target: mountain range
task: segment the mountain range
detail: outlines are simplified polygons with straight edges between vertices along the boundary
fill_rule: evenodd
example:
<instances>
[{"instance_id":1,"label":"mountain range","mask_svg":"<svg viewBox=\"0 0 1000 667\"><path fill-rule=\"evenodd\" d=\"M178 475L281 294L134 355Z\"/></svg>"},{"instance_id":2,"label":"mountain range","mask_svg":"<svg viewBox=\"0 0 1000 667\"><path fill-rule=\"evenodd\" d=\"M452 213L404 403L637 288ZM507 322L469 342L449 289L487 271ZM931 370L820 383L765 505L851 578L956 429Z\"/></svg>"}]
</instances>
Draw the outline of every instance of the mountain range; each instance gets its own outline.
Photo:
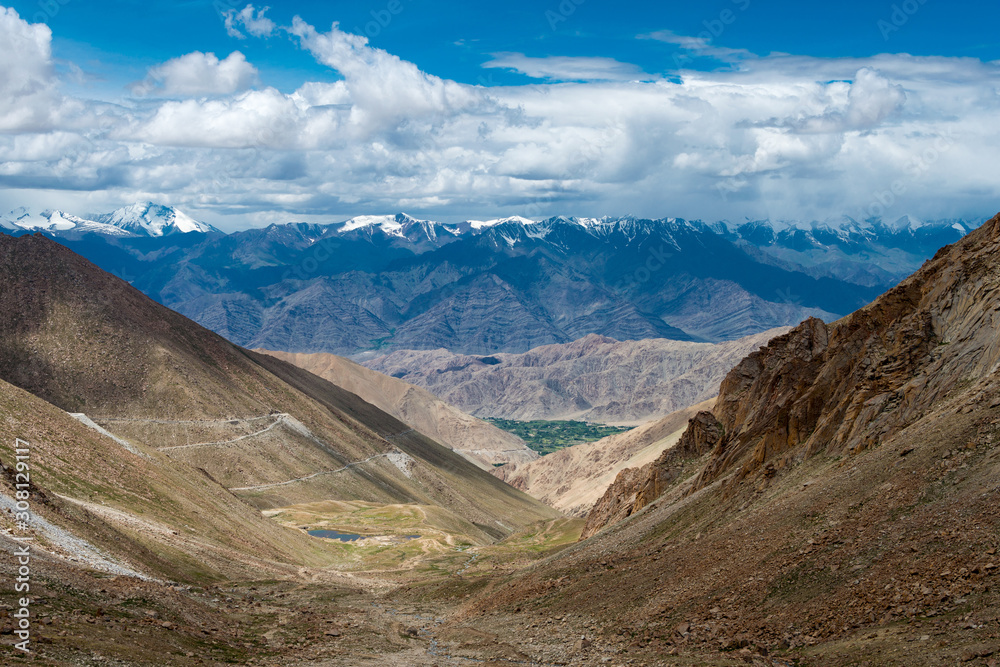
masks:
<instances>
[{"instance_id":1,"label":"mountain range","mask_svg":"<svg viewBox=\"0 0 1000 667\"><path fill-rule=\"evenodd\" d=\"M366 367L422 388L476 417L512 419L523 421L568 419L623 425L638 425L714 397L725 374L747 354L767 344L770 339L788 331L785 327L722 343L701 343L663 339L620 341L592 334L570 343L541 346L520 354L502 353L485 356L455 354L444 350L416 351L401 350L364 362Z\"/></svg>"},{"instance_id":2,"label":"mountain range","mask_svg":"<svg viewBox=\"0 0 1000 667\"><path fill-rule=\"evenodd\" d=\"M35 664L356 664L423 665L454 663L519 664L889 665L967 664L988 667L996 653L1000 603L997 502L1000 389L1000 221L1000 215L937 252L914 275L837 322L811 318L745 355L721 380L717 399L623 434L510 468L512 481L577 514L594 500L593 489L615 477L584 520L561 515L351 392L286 361L239 347L159 303L40 233L0 239L0 509L0 548L10 555L30 533L31 627ZM10 649L21 600L10 587L0 590L0 642ZM17 520L15 494L28 488L30 521ZM14 558L0 558L0 573L11 581L20 567ZM592 337L587 345L617 345Z\"/></svg>"},{"instance_id":3,"label":"mountain range","mask_svg":"<svg viewBox=\"0 0 1000 667\"><path fill-rule=\"evenodd\" d=\"M830 324L812 318L744 359L724 378L714 408L700 411L653 462L623 470L590 512L581 542L534 567L488 585L464 611L461 622L470 628L488 622L502 638L546 628L547 619L596 619L572 626L589 630L579 658L620 652L646 664L872 665L993 664L996 651L998 597L997 477L1000 472L1000 338L1000 215L939 253L920 270L861 310Z\"/></svg>"},{"instance_id":4,"label":"mountain range","mask_svg":"<svg viewBox=\"0 0 1000 667\"><path fill-rule=\"evenodd\" d=\"M195 232L205 234L219 231L210 225L196 220L175 208L146 202L133 204L115 210L109 213L89 215L82 217L55 210L46 210L36 214L23 207L14 210L0 218L0 228L10 232L44 232L57 238L72 239L87 234L103 235L114 238L158 237Z\"/></svg>"},{"instance_id":5,"label":"mountain range","mask_svg":"<svg viewBox=\"0 0 1000 667\"><path fill-rule=\"evenodd\" d=\"M114 274L123 277L151 297L241 345L293 352L330 352L362 359L396 349L445 349L459 353L523 352L540 345L571 342L592 333L623 341L653 338L699 341L731 340L781 326L792 326L811 315L831 321L862 306L916 268L940 246L957 240L978 222L949 220L922 222L907 215L891 223L845 219L814 223L756 221L707 223L673 218L650 220L630 217L525 219L517 217L449 224L417 219L406 215L362 216L334 224L291 223L225 234L181 222L180 212L150 214L157 206L143 203L82 223L55 212L35 227ZM14 235L27 233L29 222L7 221L4 226Z\"/></svg>"}]
</instances>

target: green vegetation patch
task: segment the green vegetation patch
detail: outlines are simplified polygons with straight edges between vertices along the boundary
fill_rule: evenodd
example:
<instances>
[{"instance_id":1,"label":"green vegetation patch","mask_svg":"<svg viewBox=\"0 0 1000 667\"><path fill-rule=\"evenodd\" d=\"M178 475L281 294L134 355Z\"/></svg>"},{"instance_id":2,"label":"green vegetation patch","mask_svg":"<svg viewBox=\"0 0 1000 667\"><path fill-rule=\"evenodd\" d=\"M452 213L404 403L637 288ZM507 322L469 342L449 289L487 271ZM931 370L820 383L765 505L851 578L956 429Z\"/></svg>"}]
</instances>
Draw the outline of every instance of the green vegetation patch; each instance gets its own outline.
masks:
<instances>
[{"instance_id":1,"label":"green vegetation patch","mask_svg":"<svg viewBox=\"0 0 1000 667\"><path fill-rule=\"evenodd\" d=\"M487 418L486 421L521 438L529 447L543 456L566 447L595 441L605 437L630 430L633 427L620 427L576 421L551 421L543 420L521 421L493 418Z\"/></svg>"}]
</instances>

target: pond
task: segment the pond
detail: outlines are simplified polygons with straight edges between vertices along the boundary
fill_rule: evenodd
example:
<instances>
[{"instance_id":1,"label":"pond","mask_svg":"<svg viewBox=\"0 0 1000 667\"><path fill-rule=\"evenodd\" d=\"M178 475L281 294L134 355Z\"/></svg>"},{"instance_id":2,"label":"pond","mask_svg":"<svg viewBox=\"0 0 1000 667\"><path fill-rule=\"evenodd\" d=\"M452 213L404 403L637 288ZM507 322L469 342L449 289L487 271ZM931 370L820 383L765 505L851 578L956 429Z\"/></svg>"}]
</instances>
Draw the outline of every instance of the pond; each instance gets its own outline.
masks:
<instances>
[{"instance_id":1,"label":"pond","mask_svg":"<svg viewBox=\"0 0 1000 667\"><path fill-rule=\"evenodd\" d=\"M334 530L309 530L308 534L318 537L333 539L337 539L343 542L349 542L358 540L365 536L359 534L345 533Z\"/></svg>"},{"instance_id":2,"label":"pond","mask_svg":"<svg viewBox=\"0 0 1000 667\"><path fill-rule=\"evenodd\" d=\"M372 536L351 533L347 533L335 530L325 529L307 530L310 535L323 538L339 540L343 542L352 542L363 538ZM398 536L405 540L419 539L422 535L415 534L411 535Z\"/></svg>"}]
</instances>

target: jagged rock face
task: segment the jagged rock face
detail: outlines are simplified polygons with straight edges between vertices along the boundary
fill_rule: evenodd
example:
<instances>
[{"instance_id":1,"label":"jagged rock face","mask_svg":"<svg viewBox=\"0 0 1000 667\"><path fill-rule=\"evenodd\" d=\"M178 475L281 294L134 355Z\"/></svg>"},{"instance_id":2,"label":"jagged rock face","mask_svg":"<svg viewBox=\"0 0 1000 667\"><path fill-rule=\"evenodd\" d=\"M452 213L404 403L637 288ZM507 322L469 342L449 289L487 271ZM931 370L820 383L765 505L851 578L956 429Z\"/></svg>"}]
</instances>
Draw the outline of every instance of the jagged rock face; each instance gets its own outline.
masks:
<instances>
[{"instance_id":1,"label":"jagged rock face","mask_svg":"<svg viewBox=\"0 0 1000 667\"><path fill-rule=\"evenodd\" d=\"M1000 280L995 261L1000 249L1000 217L987 224L970 237L942 251L921 270L865 308L829 326L812 318L740 363L722 382L716 413L727 432L695 486L705 486L739 464L735 482L759 470L766 461L775 460L779 468L800 456L824 451L830 454L856 453L880 443L920 417L937 400L966 380L976 379L995 369L1000 356L996 305L1000 305Z\"/></svg>"},{"instance_id":2,"label":"jagged rock face","mask_svg":"<svg viewBox=\"0 0 1000 667\"><path fill-rule=\"evenodd\" d=\"M702 411L690 420L688 427L678 443L676 450L688 457L697 457L713 449L721 439L724 434L723 428L711 411Z\"/></svg>"},{"instance_id":3,"label":"jagged rock face","mask_svg":"<svg viewBox=\"0 0 1000 667\"><path fill-rule=\"evenodd\" d=\"M700 411L689 421L688 426L674 447L666 449L655 461L638 468L630 468L622 471L588 515L581 539L591 536L607 525L622 520L656 500L670 484L678 478L686 462L713 450L723 438L724 432L722 425L710 411Z\"/></svg>"},{"instance_id":4,"label":"jagged rock face","mask_svg":"<svg viewBox=\"0 0 1000 667\"><path fill-rule=\"evenodd\" d=\"M915 274L865 308L829 325L813 317L744 359L724 378L713 413L723 431L687 492L693 492L725 477L730 488L750 476L778 471L819 452L835 455L855 454L877 445L913 423L950 393L997 371L1000 363L1000 215L959 242L940 251ZM664 479L670 479L663 458L697 456L697 448L685 453L678 444L677 453L667 453L642 473L626 473L593 508L585 536L610 523L639 509L662 493ZM707 443L715 434L701 421L693 421L681 443Z\"/></svg>"}]
</instances>

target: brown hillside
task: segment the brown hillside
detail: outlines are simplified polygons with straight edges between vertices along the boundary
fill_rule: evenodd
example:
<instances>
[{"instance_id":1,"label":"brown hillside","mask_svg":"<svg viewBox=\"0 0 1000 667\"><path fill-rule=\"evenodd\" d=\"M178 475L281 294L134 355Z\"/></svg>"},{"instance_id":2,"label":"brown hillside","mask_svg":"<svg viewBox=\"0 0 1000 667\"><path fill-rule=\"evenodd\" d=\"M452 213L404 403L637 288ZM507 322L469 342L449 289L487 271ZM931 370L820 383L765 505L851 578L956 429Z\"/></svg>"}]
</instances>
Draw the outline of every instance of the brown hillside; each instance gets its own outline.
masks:
<instances>
[{"instance_id":1,"label":"brown hillside","mask_svg":"<svg viewBox=\"0 0 1000 667\"><path fill-rule=\"evenodd\" d=\"M460 409L480 418L493 417L520 420L547 420L570 419L613 424L640 425L716 396L720 381L738 360L789 329L778 328L724 343L696 343L664 339L618 340L592 334L569 343L541 346L520 354L500 353L484 357L452 353L442 349L425 351L397 351L364 363L369 368L426 389Z\"/></svg>"},{"instance_id":2,"label":"brown hillside","mask_svg":"<svg viewBox=\"0 0 1000 667\"><path fill-rule=\"evenodd\" d=\"M70 412L84 413L101 426L127 440L152 447L180 463L205 470L211 478L261 509L327 499L440 505L476 524L475 541L495 540L527 522L557 516L552 510L502 483L459 456L349 392L288 363L244 350L159 304L53 241L39 236L0 237L0 377Z\"/></svg>"},{"instance_id":3,"label":"brown hillside","mask_svg":"<svg viewBox=\"0 0 1000 667\"><path fill-rule=\"evenodd\" d=\"M492 473L515 487L567 514L585 518L595 503L623 470L644 466L654 460L666 449L674 446L684 430L690 417L700 410L709 409L714 401L707 401L622 433L615 434L594 442L577 445L560 450L525 464L509 464L495 469Z\"/></svg>"},{"instance_id":4,"label":"brown hillside","mask_svg":"<svg viewBox=\"0 0 1000 667\"><path fill-rule=\"evenodd\" d=\"M538 459L538 454L528 448L520 438L461 411L421 388L371 370L342 357L326 353L293 353L259 350L264 353L286 361L328 380L339 387L353 393L487 470L499 463L524 463Z\"/></svg>"},{"instance_id":5,"label":"brown hillside","mask_svg":"<svg viewBox=\"0 0 1000 667\"><path fill-rule=\"evenodd\" d=\"M692 424L690 439L697 435L698 445L686 451L690 459L711 451L711 456L690 487L693 492L735 470L727 485L731 486L769 466L767 475L821 451L828 455L854 454L879 444L923 416L938 400L995 372L1000 361L1000 340L993 303L999 303L996 266L997 248L995 219L961 241L939 252L921 270L865 308L828 326L813 317L740 362L723 380L713 416ZM666 470L677 463L677 454L666 454L650 468L641 485L660 490ZM605 509L600 507L584 534L589 536L607 522L597 519ZM655 499L659 492L637 494L635 510ZM618 488L608 498L609 503L630 493L630 489ZM715 419L720 428L707 425Z\"/></svg>"},{"instance_id":6,"label":"brown hillside","mask_svg":"<svg viewBox=\"0 0 1000 667\"><path fill-rule=\"evenodd\" d=\"M594 655L628 651L630 658L654 664L732 664L733 659L755 664L876 665L988 664L998 649L1000 518L997 514L1000 472L1000 215L953 246L944 249L912 277L864 309L829 326L812 319L743 361L726 377L714 413L702 413L673 451L687 451L685 457L662 459L626 484L612 486L593 512L643 496L644 508L606 516L627 516L534 569L486 589L466 611L469 624L483 618L509 618L520 626L569 614L591 629Z\"/></svg>"}]
</instances>

